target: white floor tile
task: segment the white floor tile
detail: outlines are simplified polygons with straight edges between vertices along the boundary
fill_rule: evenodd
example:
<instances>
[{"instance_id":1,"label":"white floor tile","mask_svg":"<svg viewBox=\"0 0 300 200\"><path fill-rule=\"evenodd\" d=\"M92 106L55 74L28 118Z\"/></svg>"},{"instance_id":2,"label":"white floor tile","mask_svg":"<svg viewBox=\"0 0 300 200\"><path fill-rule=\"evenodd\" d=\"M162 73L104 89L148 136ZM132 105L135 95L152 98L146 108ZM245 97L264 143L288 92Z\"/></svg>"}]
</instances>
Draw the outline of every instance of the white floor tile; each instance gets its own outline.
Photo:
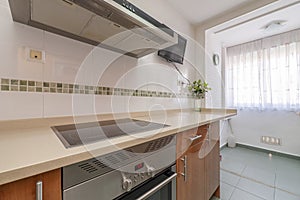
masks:
<instances>
[{"instance_id":1,"label":"white floor tile","mask_svg":"<svg viewBox=\"0 0 300 200\"><path fill-rule=\"evenodd\" d=\"M221 199L224 200L229 200L234 190L234 187L228 184L220 182L222 183L220 185L221 189L220 187L221 195Z\"/></svg>"},{"instance_id":2,"label":"white floor tile","mask_svg":"<svg viewBox=\"0 0 300 200\"><path fill-rule=\"evenodd\" d=\"M294 173L292 174L287 171L285 172L280 172L276 173L276 187L292 193L296 194L300 196L300 172Z\"/></svg>"},{"instance_id":3,"label":"white floor tile","mask_svg":"<svg viewBox=\"0 0 300 200\"><path fill-rule=\"evenodd\" d=\"M223 170L221 170L220 175L220 180L223 182L233 186L236 186L240 178L239 176L233 174Z\"/></svg>"},{"instance_id":4,"label":"white floor tile","mask_svg":"<svg viewBox=\"0 0 300 200\"><path fill-rule=\"evenodd\" d=\"M300 175L299 171L300 167L300 160L293 159L276 156L274 156L274 159L276 163L276 173L285 174L293 176L297 176L297 174L300 180Z\"/></svg>"},{"instance_id":5,"label":"white floor tile","mask_svg":"<svg viewBox=\"0 0 300 200\"><path fill-rule=\"evenodd\" d=\"M273 159L271 158L266 154L261 154L261 152L257 152L259 153L256 157L248 158L248 166L250 166L256 168L262 169L275 171L276 169L276 165Z\"/></svg>"},{"instance_id":6,"label":"white floor tile","mask_svg":"<svg viewBox=\"0 0 300 200\"><path fill-rule=\"evenodd\" d=\"M237 161L233 159L223 159L221 162L221 169L223 169L240 175L240 173L241 175L246 166L244 163Z\"/></svg>"},{"instance_id":7,"label":"white floor tile","mask_svg":"<svg viewBox=\"0 0 300 200\"><path fill-rule=\"evenodd\" d=\"M267 200L273 200L274 194L274 188L266 186L267 185L260 184L250 180L249 179L241 178L237 186L238 188L243 190L260 197Z\"/></svg>"},{"instance_id":8,"label":"white floor tile","mask_svg":"<svg viewBox=\"0 0 300 200\"><path fill-rule=\"evenodd\" d=\"M225 160L232 157L231 153L230 155L231 149L231 148L226 147L222 149L220 153L222 156L222 160Z\"/></svg>"},{"instance_id":9,"label":"white floor tile","mask_svg":"<svg viewBox=\"0 0 300 200\"><path fill-rule=\"evenodd\" d=\"M298 160L274 155L269 159L268 154L261 152L238 147L236 148L226 148L221 151L223 158L221 165L221 183L229 185L235 184L236 179L234 179L234 175L230 176L230 172L237 174L242 173L238 183L236 187L238 188L233 193L231 199L246 200L256 199L275 200L300 200L300 175L299 171L300 167L300 161Z\"/></svg>"},{"instance_id":10,"label":"white floor tile","mask_svg":"<svg viewBox=\"0 0 300 200\"><path fill-rule=\"evenodd\" d=\"M249 166L248 165L244 171L243 170L242 176L250 179L255 180L264 184L274 187L275 183L275 170L271 169L263 169L255 167Z\"/></svg>"},{"instance_id":11,"label":"white floor tile","mask_svg":"<svg viewBox=\"0 0 300 200\"><path fill-rule=\"evenodd\" d=\"M244 148L239 147L232 149L232 150L230 154L231 155L231 159L233 158L249 166L250 166L263 169L276 169L274 162L272 159L270 159L267 153L251 150Z\"/></svg>"},{"instance_id":12,"label":"white floor tile","mask_svg":"<svg viewBox=\"0 0 300 200\"><path fill-rule=\"evenodd\" d=\"M253 195L244 191L237 189L235 189L230 199L231 200L263 200L263 199Z\"/></svg>"},{"instance_id":13,"label":"white floor tile","mask_svg":"<svg viewBox=\"0 0 300 200\"><path fill-rule=\"evenodd\" d=\"M300 200L300 196L296 196L286 192L282 191L278 189L276 189L275 194L275 200Z\"/></svg>"}]
</instances>

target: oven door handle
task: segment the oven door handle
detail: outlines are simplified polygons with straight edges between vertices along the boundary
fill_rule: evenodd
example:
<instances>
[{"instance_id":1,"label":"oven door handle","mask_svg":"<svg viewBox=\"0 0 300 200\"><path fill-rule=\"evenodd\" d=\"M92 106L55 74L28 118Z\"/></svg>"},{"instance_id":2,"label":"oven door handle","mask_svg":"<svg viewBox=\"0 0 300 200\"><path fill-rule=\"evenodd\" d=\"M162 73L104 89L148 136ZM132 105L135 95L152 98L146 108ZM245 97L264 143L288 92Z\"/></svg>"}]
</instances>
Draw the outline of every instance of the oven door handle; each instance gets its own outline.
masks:
<instances>
[{"instance_id":1,"label":"oven door handle","mask_svg":"<svg viewBox=\"0 0 300 200\"><path fill-rule=\"evenodd\" d=\"M158 191L166 185L172 181L177 177L177 173L174 173L174 174L162 182L158 185L147 192L135 200L143 200L149 197L154 194L154 193Z\"/></svg>"}]
</instances>

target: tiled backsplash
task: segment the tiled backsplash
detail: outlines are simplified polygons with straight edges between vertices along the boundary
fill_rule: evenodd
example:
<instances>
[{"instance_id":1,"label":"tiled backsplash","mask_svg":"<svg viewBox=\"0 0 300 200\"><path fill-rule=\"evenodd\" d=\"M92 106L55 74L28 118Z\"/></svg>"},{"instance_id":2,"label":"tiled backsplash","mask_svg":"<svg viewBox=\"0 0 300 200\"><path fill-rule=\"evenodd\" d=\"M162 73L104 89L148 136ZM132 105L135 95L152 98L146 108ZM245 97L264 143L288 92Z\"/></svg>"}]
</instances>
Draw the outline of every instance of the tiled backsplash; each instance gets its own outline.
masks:
<instances>
[{"instance_id":1,"label":"tiled backsplash","mask_svg":"<svg viewBox=\"0 0 300 200\"><path fill-rule=\"evenodd\" d=\"M188 93L184 94L177 94L169 92L152 91L128 89L122 88L118 88L95 86L84 85L74 84L61 83L47 82L42 82L38 81L24 80L13 79L1 78L1 91L9 91L32 92L54 93L75 94L86 94L105 95L126 96L149 97L173 98L192 98L192 95Z\"/></svg>"},{"instance_id":2,"label":"tiled backsplash","mask_svg":"<svg viewBox=\"0 0 300 200\"><path fill-rule=\"evenodd\" d=\"M0 0L5 3L0 5L0 26L1 30L0 45L0 120L13 120L33 118L54 117L78 115L148 111L160 109L183 109L193 107L193 100L187 90L178 86L178 82L181 78L173 67L156 55L152 54L139 59L118 55L107 50L89 45L28 26L13 22L7 0ZM45 52L45 63L28 61L26 52L28 48ZM194 68L189 64L179 67L186 76L193 80L196 73Z\"/></svg>"}]
</instances>

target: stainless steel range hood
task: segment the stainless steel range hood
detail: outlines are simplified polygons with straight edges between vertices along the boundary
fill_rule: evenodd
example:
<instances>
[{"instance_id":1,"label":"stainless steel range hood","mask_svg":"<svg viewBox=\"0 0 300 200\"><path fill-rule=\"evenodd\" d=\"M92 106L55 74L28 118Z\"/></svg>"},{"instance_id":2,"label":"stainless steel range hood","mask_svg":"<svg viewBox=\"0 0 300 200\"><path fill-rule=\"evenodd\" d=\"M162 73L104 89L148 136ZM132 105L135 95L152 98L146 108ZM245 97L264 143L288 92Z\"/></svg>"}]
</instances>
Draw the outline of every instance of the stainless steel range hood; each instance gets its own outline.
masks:
<instances>
[{"instance_id":1,"label":"stainless steel range hood","mask_svg":"<svg viewBox=\"0 0 300 200\"><path fill-rule=\"evenodd\" d=\"M14 21L29 25L38 28L61 35L84 42L97 46L99 46L138 58L148 54L154 52L158 49L166 48L177 43L178 39L178 35L170 29L125 0L9 0L11 10Z\"/></svg>"}]
</instances>

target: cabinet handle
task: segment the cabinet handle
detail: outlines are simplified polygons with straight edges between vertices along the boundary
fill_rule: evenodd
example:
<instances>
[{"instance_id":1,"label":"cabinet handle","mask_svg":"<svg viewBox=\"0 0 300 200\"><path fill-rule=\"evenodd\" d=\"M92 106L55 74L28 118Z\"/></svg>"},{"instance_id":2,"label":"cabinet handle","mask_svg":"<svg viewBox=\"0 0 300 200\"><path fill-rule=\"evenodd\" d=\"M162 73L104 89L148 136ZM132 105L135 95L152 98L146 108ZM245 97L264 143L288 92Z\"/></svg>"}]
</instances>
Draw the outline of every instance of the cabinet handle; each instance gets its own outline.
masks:
<instances>
[{"instance_id":1,"label":"cabinet handle","mask_svg":"<svg viewBox=\"0 0 300 200\"><path fill-rule=\"evenodd\" d=\"M187 180L187 155L184 156L184 157L179 160L183 161L184 165L184 171L181 173L179 174L182 175L184 178L185 183Z\"/></svg>"},{"instance_id":2,"label":"cabinet handle","mask_svg":"<svg viewBox=\"0 0 300 200\"><path fill-rule=\"evenodd\" d=\"M196 136L189 138L191 142L192 142L198 139L202 138L202 135L196 135Z\"/></svg>"},{"instance_id":3,"label":"cabinet handle","mask_svg":"<svg viewBox=\"0 0 300 200\"><path fill-rule=\"evenodd\" d=\"M36 200L42 200L43 198L43 182L42 181L38 181L36 184Z\"/></svg>"}]
</instances>

